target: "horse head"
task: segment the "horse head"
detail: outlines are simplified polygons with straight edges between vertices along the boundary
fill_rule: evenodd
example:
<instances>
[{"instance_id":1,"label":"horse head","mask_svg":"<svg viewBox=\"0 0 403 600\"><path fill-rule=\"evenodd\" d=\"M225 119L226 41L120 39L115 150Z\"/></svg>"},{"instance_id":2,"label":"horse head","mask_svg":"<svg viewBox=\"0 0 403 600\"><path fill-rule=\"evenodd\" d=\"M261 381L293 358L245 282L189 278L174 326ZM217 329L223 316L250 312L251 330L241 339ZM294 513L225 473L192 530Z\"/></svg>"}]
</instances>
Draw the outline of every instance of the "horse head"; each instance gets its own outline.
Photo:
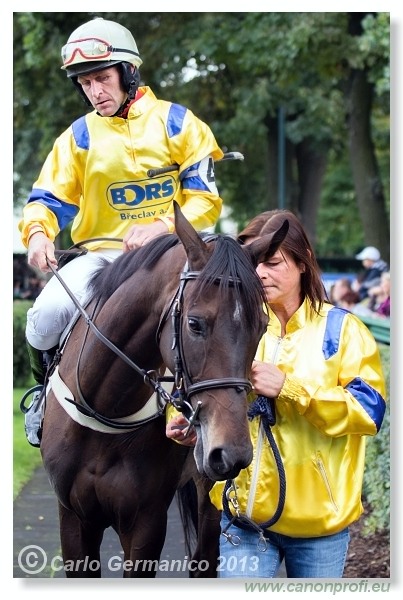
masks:
<instances>
[{"instance_id":1,"label":"horse head","mask_svg":"<svg viewBox=\"0 0 403 600\"><path fill-rule=\"evenodd\" d=\"M194 454L198 470L212 480L223 480L235 477L241 469L247 467L252 459L252 449L247 420L247 394L250 389L248 377L259 340L267 325L267 315L264 291L255 269L258 263L268 260L278 249L288 230L288 221L275 233L266 236L245 247L240 246L237 241L227 236L217 236L210 240L197 233L175 203L175 216L176 232L186 253L187 267L182 275L182 294L179 299L180 309L177 331L174 331L174 345L166 327L161 338L161 351L167 364L174 373L180 363L180 372L177 380L180 390L187 399L185 406L189 409L185 415L193 421L197 431L197 441ZM172 348L176 348L175 361L172 356Z\"/></svg>"}]
</instances>

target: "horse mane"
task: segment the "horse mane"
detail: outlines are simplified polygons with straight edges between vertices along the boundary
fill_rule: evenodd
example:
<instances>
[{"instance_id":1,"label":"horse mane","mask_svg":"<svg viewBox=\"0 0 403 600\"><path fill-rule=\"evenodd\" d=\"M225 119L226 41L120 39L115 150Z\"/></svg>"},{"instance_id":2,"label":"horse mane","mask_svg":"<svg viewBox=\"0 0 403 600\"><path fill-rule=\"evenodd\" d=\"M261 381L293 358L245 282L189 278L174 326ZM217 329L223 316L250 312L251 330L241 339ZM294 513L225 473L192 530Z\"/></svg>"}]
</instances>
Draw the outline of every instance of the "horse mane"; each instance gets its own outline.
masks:
<instances>
[{"instance_id":1,"label":"horse mane","mask_svg":"<svg viewBox=\"0 0 403 600\"><path fill-rule=\"evenodd\" d=\"M106 259L102 259L100 266L94 273L90 279L88 284L88 288L91 295L98 298L101 305L129 278L137 271L141 268L152 269L164 253L171 248L179 244L179 240L176 235L167 234L153 239L146 245L139 248L120 255L116 260L111 263Z\"/></svg>"},{"instance_id":2,"label":"horse mane","mask_svg":"<svg viewBox=\"0 0 403 600\"><path fill-rule=\"evenodd\" d=\"M197 279L198 284L192 292L192 296L194 300L210 287L218 284L223 302L225 302L230 288L235 288L236 297L240 300L245 308L245 317L247 326L257 326L262 305L266 304L265 291L254 267L237 240L227 235L218 235L214 237L215 243L213 253Z\"/></svg>"},{"instance_id":3,"label":"horse mane","mask_svg":"<svg viewBox=\"0 0 403 600\"><path fill-rule=\"evenodd\" d=\"M254 267L237 240L227 235L217 235L199 234L204 240L214 239L215 245L210 258L196 280L197 284L193 289L192 298L196 300L202 293L217 284L224 303L227 299L230 288L234 288L237 297L245 307L245 315L246 323L250 326L256 325L262 305L266 302L263 287ZM105 259L94 273L89 282L89 290L93 298L97 297L101 305L129 278L141 268L151 270L165 252L180 243L179 239L176 235L166 234L150 241L147 245L119 256L114 262L110 263Z\"/></svg>"}]
</instances>

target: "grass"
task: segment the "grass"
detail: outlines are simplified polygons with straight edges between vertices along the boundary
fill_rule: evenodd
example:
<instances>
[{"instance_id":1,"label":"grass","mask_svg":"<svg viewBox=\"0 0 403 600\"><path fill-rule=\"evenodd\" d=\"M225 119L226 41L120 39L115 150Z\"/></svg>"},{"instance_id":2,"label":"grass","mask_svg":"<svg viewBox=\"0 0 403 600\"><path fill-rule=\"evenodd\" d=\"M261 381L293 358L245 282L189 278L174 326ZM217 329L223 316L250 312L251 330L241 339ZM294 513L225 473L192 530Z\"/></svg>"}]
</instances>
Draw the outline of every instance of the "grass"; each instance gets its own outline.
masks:
<instances>
[{"instance_id":1,"label":"grass","mask_svg":"<svg viewBox=\"0 0 403 600\"><path fill-rule=\"evenodd\" d=\"M23 487L30 479L34 470L42 464L40 449L32 447L28 442L25 435L24 426L24 416L19 407L20 401L26 389L21 389L17 388L13 390L13 500L17 497Z\"/></svg>"}]
</instances>

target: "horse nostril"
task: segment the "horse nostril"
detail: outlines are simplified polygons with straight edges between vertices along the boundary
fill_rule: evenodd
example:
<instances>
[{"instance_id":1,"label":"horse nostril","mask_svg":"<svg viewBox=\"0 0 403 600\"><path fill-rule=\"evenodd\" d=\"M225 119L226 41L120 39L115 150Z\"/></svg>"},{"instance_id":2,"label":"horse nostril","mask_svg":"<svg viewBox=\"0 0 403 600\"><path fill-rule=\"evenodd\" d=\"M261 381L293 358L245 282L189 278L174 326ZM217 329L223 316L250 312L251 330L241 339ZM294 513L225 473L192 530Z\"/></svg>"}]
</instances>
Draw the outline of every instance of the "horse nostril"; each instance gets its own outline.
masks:
<instances>
[{"instance_id":1,"label":"horse nostril","mask_svg":"<svg viewBox=\"0 0 403 600\"><path fill-rule=\"evenodd\" d=\"M217 474L225 474L228 469L228 465L225 459L225 451L221 448L215 448L210 455L210 464L211 466Z\"/></svg>"},{"instance_id":2,"label":"horse nostril","mask_svg":"<svg viewBox=\"0 0 403 600\"><path fill-rule=\"evenodd\" d=\"M242 468L244 468L249 464L251 459L245 460L239 457L235 457L231 460L226 450L218 447L211 451L209 458L209 465L218 480L222 480L236 477Z\"/></svg>"}]
</instances>

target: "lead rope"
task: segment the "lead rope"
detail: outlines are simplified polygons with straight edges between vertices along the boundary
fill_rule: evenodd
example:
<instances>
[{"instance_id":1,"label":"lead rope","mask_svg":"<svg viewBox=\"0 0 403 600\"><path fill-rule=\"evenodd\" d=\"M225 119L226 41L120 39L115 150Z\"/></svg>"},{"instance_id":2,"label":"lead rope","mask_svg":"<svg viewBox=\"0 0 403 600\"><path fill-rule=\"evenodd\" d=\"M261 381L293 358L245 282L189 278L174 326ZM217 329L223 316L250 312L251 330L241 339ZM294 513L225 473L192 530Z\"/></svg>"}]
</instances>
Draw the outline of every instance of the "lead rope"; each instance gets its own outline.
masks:
<instances>
[{"instance_id":1,"label":"lead rope","mask_svg":"<svg viewBox=\"0 0 403 600\"><path fill-rule=\"evenodd\" d=\"M275 418L274 401L263 396L258 396L252 403L248 411L248 417L251 421L254 417L260 416L262 424L275 459L279 477L279 500L277 508L273 516L267 521L259 524L240 512L236 489L237 487L234 480L227 480L223 492L222 500L224 512L229 520L229 522L222 532L227 541L236 546L240 544L240 540L239 536L229 534L228 530L232 524L244 530L255 531L259 534L258 549L263 552L266 551L267 543L264 535L266 530L278 521L283 511L285 502L286 490L286 480L284 467L279 450L270 427L275 424ZM230 501L235 511L235 515L232 514L229 507Z\"/></svg>"}]
</instances>

